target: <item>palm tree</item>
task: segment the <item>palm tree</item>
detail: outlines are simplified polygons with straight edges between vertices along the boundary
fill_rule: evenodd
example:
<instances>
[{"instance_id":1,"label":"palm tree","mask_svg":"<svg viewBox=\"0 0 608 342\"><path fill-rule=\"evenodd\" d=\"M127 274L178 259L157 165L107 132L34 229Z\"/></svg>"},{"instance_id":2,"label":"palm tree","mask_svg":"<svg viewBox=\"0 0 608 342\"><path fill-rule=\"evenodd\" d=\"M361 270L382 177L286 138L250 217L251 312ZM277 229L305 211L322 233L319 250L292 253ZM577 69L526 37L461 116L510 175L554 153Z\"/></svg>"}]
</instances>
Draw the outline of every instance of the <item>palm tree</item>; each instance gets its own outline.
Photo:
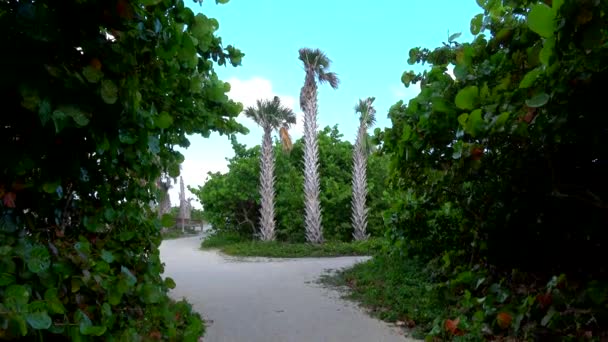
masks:
<instances>
[{"instance_id":1,"label":"palm tree","mask_svg":"<svg viewBox=\"0 0 608 342\"><path fill-rule=\"evenodd\" d=\"M368 144L368 140L367 129L375 123L375 110L372 104L375 98L369 96L366 100L359 100L359 104L355 106L355 112L359 114L359 119L360 123L353 153L353 175L352 184L353 188L352 203L352 222L354 231L353 236L355 240L366 240L369 236L366 231L367 225L367 218L368 208L366 207L367 185L366 170L367 166Z\"/></svg>"},{"instance_id":2,"label":"palm tree","mask_svg":"<svg viewBox=\"0 0 608 342\"><path fill-rule=\"evenodd\" d=\"M280 136L283 143L284 149L290 149L292 144L287 130L290 125L296 123L296 116L292 110L281 105L280 99L276 95L272 101L264 100L258 100L255 107L248 107L245 111L245 115L255 121L264 130L260 168L260 193L261 197L260 220L260 239L264 241L270 241L275 239L274 191L274 184L275 180L274 171L274 158L271 134L273 130L279 129Z\"/></svg>"},{"instance_id":3,"label":"palm tree","mask_svg":"<svg viewBox=\"0 0 608 342\"><path fill-rule=\"evenodd\" d=\"M156 182L157 184L157 188L160 189L160 202L158 205L158 216L160 220L163 215L169 213L171 209L171 202L170 197L168 192L172 185L171 179L165 176L166 177L158 177Z\"/></svg>"},{"instance_id":4,"label":"palm tree","mask_svg":"<svg viewBox=\"0 0 608 342\"><path fill-rule=\"evenodd\" d=\"M328 83L334 90L339 86L339 80L336 73L329 71L331 61L321 50L316 49L303 48L299 50L299 59L304 63L305 77L305 82L300 94L300 105L304 113L304 168L305 217L306 235L307 240L312 243L318 244L323 242L323 234L321 222L321 211L319 195L320 189L320 184L318 166L317 117L317 97L318 93L317 82L321 83Z\"/></svg>"}]
</instances>

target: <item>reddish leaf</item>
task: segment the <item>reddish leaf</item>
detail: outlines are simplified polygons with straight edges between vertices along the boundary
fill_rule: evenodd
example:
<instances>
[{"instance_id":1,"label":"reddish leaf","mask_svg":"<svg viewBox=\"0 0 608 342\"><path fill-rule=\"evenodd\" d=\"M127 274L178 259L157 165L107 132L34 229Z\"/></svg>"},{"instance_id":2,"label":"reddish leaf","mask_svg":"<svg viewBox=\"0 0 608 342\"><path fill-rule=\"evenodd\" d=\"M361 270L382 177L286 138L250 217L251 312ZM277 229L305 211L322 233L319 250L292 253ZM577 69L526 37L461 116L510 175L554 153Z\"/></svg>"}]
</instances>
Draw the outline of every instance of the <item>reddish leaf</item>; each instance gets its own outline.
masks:
<instances>
[{"instance_id":1,"label":"reddish leaf","mask_svg":"<svg viewBox=\"0 0 608 342\"><path fill-rule=\"evenodd\" d=\"M499 312L496 319L498 324L502 329L506 329L507 328L511 325L512 319L512 315L508 313L504 312Z\"/></svg>"},{"instance_id":2,"label":"reddish leaf","mask_svg":"<svg viewBox=\"0 0 608 342\"><path fill-rule=\"evenodd\" d=\"M90 65L97 70L100 70L101 68L101 63L99 59L98 58L94 58L90 61Z\"/></svg>"},{"instance_id":3,"label":"reddish leaf","mask_svg":"<svg viewBox=\"0 0 608 342\"><path fill-rule=\"evenodd\" d=\"M6 193L5 193L2 199L3 201L4 206L5 206L9 208L14 208L16 207L15 202L16 198L16 194L12 192L8 192Z\"/></svg>"},{"instance_id":4,"label":"reddish leaf","mask_svg":"<svg viewBox=\"0 0 608 342\"><path fill-rule=\"evenodd\" d=\"M162 335L159 331L155 330L156 331L152 331L149 335L150 338L156 340L160 340L162 339Z\"/></svg>"},{"instance_id":5,"label":"reddish leaf","mask_svg":"<svg viewBox=\"0 0 608 342\"><path fill-rule=\"evenodd\" d=\"M548 307L552 304L552 297L550 293L544 293L546 294L541 294L537 295L536 299L539 303L542 309L543 308L544 309Z\"/></svg>"},{"instance_id":6,"label":"reddish leaf","mask_svg":"<svg viewBox=\"0 0 608 342\"><path fill-rule=\"evenodd\" d=\"M460 318L456 318L455 320L446 319L445 324L445 329L452 334L457 336L461 336L464 335L464 332L458 328L458 326L460 322Z\"/></svg>"}]
</instances>

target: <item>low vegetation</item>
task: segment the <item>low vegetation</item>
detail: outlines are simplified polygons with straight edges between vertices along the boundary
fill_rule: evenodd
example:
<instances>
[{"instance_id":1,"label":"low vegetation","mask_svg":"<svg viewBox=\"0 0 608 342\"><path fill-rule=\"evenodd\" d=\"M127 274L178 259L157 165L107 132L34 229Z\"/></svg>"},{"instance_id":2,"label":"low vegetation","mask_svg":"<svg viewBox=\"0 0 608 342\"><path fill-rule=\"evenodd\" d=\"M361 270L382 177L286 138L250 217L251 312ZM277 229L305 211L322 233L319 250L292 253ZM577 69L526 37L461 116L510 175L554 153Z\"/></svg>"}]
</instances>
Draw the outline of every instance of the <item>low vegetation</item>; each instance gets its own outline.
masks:
<instances>
[{"instance_id":1,"label":"low vegetation","mask_svg":"<svg viewBox=\"0 0 608 342\"><path fill-rule=\"evenodd\" d=\"M329 241L321 245L317 245L306 243L291 243L275 241L267 241L251 240L234 233L216 233L204 239L200 246L204 249L208 249L215 248L226 254L234 256L253 257L299 258L304 257L325 257L348 256L364 256L376 254L382 247L382 242L378 239L370 239L366 241L355 241L351 242Z\"/></svg>"},{"instance_id":2,"label":"low vegetation","mask_svg":"<svg viewBox=\"0 0 608 342\"><path fill-rule=\"evenodd\" d=\"M445 309L439 299L433 293L433 283L425 264L417 260L392 257L385 254L375 255L372 260L357 264L352 268L339 271L334 274L326 275L321 279L324 284L341 288L348 287L346 297L362 304L372 315L412 331L415 337L424 337L425 333L431 330L433 321L444 314Z\"/></svg>"}]
</instances>

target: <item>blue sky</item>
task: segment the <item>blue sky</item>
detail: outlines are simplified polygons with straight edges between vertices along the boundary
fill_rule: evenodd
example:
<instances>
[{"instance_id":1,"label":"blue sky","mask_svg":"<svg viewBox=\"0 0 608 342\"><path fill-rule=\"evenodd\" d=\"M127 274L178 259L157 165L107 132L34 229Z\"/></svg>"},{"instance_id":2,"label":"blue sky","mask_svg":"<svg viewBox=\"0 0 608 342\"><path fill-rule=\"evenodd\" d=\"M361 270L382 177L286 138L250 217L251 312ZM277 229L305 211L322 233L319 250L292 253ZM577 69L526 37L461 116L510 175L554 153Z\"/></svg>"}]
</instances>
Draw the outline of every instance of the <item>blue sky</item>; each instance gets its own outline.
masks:
<instances>
[{"instance_id":1,"label":"blue sky","mask_svg":"<svg viewBox=\"0 0 608 342\"><path fill-rule=\"evenodd\" d=\"M187 0L186 4L196 13L202 13L219 21L218 35L222 38L224 46L231 44L242 50L245 56L240 67L215 67L220 79L231 83L230 97L246 106L253 105L256 99L278 96L298 114L299 123L291 130L294 140L302 136L301 112L297 101L304 78L304 73L298 57L298 49L302 47L319 48L327 53L332 61L332 71L337 72L342 83L336 91L326 85L320 87L318 120L320 128L337 124L345 139L353 141L359 120L352 109L361 97L376 96L377 127L389 127L391 122L387 118L388 108L399 100L407 100L416 95L419 89L416 85L405 88L399 79L405 70L421 70L421 66L407 65L408 51L415 46L434 48L447 41L449 33L463 32L458 41L471 41L469 26L471 18L483 10L473 0L379 0L375 1L319 0L298 1L262 0L232 0L226 5L216 5L214 0L205 0L202 6ZM227 171L225 158L234 155L227 137L214 134L208 140L198 136L191 137L191 146L183 152L186 158L181 170L185 183L195 187L204 183L208 171ZM251 131L247 136L239 136L239 141L253 147L261 141L261 131L250 119L238 118ZM171 192L172 204L178 205L177 185Z\"/></svg>"}]
</instances>

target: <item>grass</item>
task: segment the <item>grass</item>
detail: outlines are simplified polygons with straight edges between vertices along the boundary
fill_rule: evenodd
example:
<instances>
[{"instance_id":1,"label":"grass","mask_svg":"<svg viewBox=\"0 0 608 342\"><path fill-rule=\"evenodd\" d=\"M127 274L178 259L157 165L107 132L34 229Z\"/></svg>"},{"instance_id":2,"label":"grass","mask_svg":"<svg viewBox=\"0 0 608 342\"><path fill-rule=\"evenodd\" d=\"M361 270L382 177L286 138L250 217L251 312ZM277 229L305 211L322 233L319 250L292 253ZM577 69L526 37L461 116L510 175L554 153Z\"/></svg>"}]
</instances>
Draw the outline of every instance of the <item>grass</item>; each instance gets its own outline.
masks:
<instances>
[{"instance_id":1,"label":"grass","mask_svg":"<svg viewBox=\"0 0 608 342\"><path fill-rule=\"evenodd\" d=\"M430 280L423 264L409 260L401 260L383 255L377 255L373 259L337 273L323 277L322 283L332 286L349 287L346 297L359 303L369 310L371 314L385 321L392 322L411 329L415 338L422 338L431 330L434 319L442 315L444 308L432 292Z\"/></svg>"},{"instance_id":2,"label":"grass","mask_svg":"<svg viewBox=\"0 0 608 342\"><path fill-rule=\"evenodd\" d=\"M195 232L197 231L187 229L185 233L183 233L181 229L171 229L167 231L162 233L161 233L163 241L164 240L175 239L183 237L187 237L192 236L199 233Z\"/></svg>"},{"instance_id":3,"label":"grass","mask_svg":"<svg viewBox=\"0 0 608 342\"><path fill-rule=\"evenodd\" d=\"M329 241L321 245L315 245L304 243L267 242L247 240L238 235L226 233L216 233L204 239L201 245L202 249L217 248L222 252L232 256L255 257L296 258L307 257L324 257L373 255L382 248L382 241L375 239L371 239L367 241L347 242L339 242Z\"/></svg>"}]
</instances>

